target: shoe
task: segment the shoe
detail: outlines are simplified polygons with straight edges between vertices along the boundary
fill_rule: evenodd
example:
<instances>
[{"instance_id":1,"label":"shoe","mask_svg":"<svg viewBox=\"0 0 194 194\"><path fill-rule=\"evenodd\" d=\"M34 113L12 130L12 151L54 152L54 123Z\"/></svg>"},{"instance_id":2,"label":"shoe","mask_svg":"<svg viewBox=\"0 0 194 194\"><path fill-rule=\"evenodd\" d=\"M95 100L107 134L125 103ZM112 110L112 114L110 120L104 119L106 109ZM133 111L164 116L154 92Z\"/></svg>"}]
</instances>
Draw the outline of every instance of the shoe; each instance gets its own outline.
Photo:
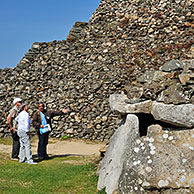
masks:
<instances>
[{"instance_id":1,"label":"shoe","mask_svg":"<svg viewBox=\"0 0 194 194\"><path fill-rule=\"evenodd\" d=\"M47 160L52 159L52 157L49 157L48 155L43 157L46 161Z\"/></svg>"},{"instance_id":2,"label":"shoe","mask_svg":"<svg viewBox=\"0 0 194 194\"><path fill-rule=\"evenodd\" d=\"M44 160L44 157L38 157L38 161L40 161Z\"/></svg>"},{"instance_id":3,"label":"shoe","mask_svg":"<svg viewBox=\"0 0 194 194\"><path fill-rule=\"evenodd\" d=\"M36 162L32 161L25 161L25 163L32 164L38 164Z\"/></svg>"},{"instance_id":4,"label":"shoe","mask_svg":"<svg viewBox=\"0 0 194 194\"><path fill-rule=\"evenodd\" d=\"M24 161L20 161L19 159L19 163L25 163L25 159Z\"/></svg>"},{"instance_id":5,"label":"shoe","mask_svg":"<svg viewBox=\"0 0 194 194\"><path fill-rule=\"evenodd\" d=\"M18 161L19 158L11 158L11 160L16 161Z\"/></svg>"}]
</instances>

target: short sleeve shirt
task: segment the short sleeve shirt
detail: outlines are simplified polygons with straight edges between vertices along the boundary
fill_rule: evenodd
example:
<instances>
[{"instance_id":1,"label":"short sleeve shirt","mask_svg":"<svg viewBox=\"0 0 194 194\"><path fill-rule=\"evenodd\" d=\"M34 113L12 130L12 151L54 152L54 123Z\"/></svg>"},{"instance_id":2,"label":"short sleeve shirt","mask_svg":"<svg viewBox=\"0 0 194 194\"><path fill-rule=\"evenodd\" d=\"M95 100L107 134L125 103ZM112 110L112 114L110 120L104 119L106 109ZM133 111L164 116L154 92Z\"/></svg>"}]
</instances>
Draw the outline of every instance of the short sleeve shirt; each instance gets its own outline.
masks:
<instances>
[{"instance_id":1,"label":"short sleeve shirt","mask_svg":"<svg viewBox=\"0 0 194 194\"><path fill-rule=\"evenodd\" d=\"M18 110L17 106L14 106L10 111L9 115L7 116L10 116L12 118L11 121L14 128L15 128L15 123L13 123L14 120L18 114L19 112L19 108Z\"/></svg>"},{"instance_id":2,"label":"short sleeve shirt","mask_svg":"<svg viewBox=\"0 0 194 194\"><path fill-rule=\"evenodd\" d=\"M15 107L11 109L9 115L7 115L13 118L15 118L17 116L18 112L15 108Z\"/></svg>"}]
</instances>

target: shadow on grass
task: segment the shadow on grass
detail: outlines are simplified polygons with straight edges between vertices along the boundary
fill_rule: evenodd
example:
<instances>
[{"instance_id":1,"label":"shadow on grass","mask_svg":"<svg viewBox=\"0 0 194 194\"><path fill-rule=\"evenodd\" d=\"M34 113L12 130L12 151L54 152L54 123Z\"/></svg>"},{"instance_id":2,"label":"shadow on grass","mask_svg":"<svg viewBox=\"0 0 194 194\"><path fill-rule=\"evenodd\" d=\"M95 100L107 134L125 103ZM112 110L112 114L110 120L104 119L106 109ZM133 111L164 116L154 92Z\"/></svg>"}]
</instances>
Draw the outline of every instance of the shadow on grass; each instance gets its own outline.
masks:
<instances>
[{"instance_id":1,"label":"shadow on grass","mask_svg":"<svg viewBox=\"0 0 194 194\"><path fill-rule=\"evenodd\" d=\"M74 156L84 156L86 155L72 154L63 154L65 155L62 154L60 155L54 155L47 157L43 157L39 158L37 155L33 155L32 157L34 161L34 162L38 162L38 163L45 160L51 160L55 158L62 158Z\"/></svg>"}]
</instances>

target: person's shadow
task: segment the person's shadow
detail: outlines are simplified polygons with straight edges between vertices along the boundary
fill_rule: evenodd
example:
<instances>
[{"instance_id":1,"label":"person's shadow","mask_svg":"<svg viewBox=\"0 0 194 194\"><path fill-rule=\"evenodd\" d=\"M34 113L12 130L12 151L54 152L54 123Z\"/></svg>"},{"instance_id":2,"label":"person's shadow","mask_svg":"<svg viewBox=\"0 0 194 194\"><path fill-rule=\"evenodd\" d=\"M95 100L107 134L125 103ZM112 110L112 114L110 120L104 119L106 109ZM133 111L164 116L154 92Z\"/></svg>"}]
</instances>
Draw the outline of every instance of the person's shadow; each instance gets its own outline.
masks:
<instances>
[{"instance_id":1,"label":"person's shadow","mask_svg":"<svg viewBox=\"0 0 194 194\"><path fill-rule=\"evenodd\" d=\"M86 155L72 154L66 154L62 155L52 155L48 157L42 157L40 158L36 155L32 155L33 161L38 163L43 161L46 160L50 160L55 158L59 158L73 156L84 156Z\"/></svg>"}]
</instances>

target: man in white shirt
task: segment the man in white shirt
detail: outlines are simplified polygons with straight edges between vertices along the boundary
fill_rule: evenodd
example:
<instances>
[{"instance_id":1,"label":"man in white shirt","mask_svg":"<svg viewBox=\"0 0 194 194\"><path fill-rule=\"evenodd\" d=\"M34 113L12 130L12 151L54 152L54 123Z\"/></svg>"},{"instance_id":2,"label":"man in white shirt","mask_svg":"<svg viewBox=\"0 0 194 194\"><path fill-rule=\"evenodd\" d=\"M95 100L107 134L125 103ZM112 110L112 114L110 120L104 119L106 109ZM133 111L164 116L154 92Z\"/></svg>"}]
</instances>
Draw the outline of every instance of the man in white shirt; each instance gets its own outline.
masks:
<instances>
[{"instance_id":1,"label":"man in white shirt","mask_svg":"<svg viewBox=\"0 0 194 194\"><path fill-rule=\"evenodd\" d=\"M30 140L30 128L31 120L27 111L28 109L28 108L27 104L22 104L22 112L20 112L18 116L14 119L18 122L18 129L17 133L19 137L20 143L20 147L19 162L21 163L25 162L29 164L38 164L34 162L33 163L32 156ZM26 151L26 155L27 161L25 161L25 153Z\"/></svg>"}]
</instances>

